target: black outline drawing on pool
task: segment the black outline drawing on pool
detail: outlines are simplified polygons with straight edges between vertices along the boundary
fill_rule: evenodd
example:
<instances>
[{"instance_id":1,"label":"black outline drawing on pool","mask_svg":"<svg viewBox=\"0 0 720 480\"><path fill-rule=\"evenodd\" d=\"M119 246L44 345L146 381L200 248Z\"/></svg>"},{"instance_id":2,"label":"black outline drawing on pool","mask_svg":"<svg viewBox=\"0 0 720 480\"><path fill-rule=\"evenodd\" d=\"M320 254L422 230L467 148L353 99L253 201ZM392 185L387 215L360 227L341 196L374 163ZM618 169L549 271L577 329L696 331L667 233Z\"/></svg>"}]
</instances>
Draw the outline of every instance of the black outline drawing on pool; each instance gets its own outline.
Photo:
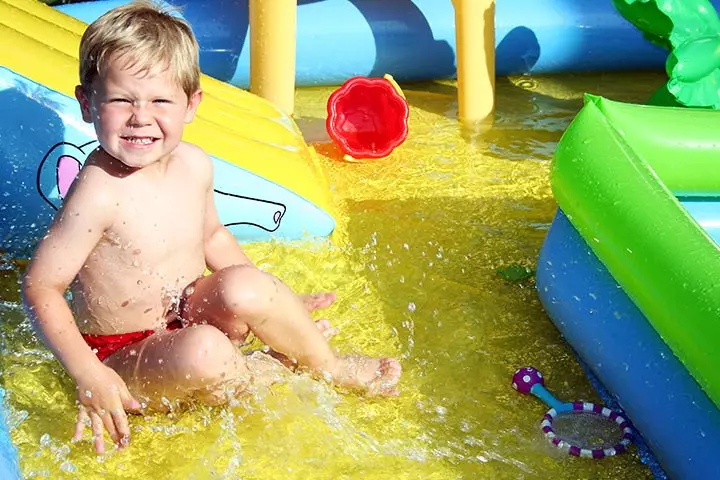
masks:
<instances>
[{"instance_id":1,"label":"black outline drawing on pool","mask_svg":"<svg viewBox=\"0 0 720 480\"><path fill-rule=\"evenodd\" d=\"M55 210L60 209L59 201L55 201L43 192L42 175L43 169L48 168L47 164L50 159L54 160L55 184L58 188L59 198L63 198L82 167L87 156L91 152L86 148L98 142L94 140L77 146L69 142L60 142L52 146L42 159L38 167L36 178L36 188L42 198ZM275 232L279 227L287 209L286 205L278 202L245 196L215 189L215 193L226 197L230 197L248 203L262 204L264 206L276 206L275 210L270 220L264 225L239 219L226 223L226 227L241 225L253 226L268 232ZM72 154L66 152L55 159L54 154L59 148L75 150Z\"/></svg>"}]
</instances>

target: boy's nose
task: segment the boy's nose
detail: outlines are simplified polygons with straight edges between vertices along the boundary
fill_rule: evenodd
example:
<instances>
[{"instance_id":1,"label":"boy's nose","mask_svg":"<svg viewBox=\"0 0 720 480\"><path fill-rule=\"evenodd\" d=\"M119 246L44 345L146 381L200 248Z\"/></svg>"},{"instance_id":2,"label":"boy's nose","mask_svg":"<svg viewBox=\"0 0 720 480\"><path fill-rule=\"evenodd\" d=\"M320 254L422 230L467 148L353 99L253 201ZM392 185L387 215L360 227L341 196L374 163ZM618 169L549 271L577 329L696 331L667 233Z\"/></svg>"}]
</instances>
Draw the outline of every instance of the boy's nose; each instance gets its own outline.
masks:
<instances>
[{"instance_id":1,"label":"boy's nose","mask_svg":"<svg viewBox=\"0 0 720 480\"><path fill-rule=\"evenodd\" d=\"M144 105L137 103L133 105L132 114L128 124L135 126L141 126L146 125L150 123L151 117L149 113L148 108Z\"/></svg>"}]
</instances>

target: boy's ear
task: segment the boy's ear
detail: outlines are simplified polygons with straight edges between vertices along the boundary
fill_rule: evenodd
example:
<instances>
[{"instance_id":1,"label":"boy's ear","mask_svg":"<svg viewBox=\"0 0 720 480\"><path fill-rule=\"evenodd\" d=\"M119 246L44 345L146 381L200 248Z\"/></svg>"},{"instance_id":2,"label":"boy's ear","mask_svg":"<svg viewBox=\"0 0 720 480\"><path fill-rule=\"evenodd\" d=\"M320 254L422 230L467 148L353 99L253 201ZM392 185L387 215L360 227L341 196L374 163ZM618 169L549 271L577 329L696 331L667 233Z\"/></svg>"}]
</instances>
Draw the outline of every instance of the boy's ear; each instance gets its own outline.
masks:
<instances>
[{"instance_id":1,"label":"boy's ear","mask_svg":"<svg viewBox=\"0 0 720 480\"><path fill-rule=\"evenodd\" d=\"M188 100L188 105L185 117L185 123L189 123L193 120L196 113L198 107L202 99L203 93L201 89L199 89L193 93Z\"/></svg>"},{"instance_id":2,"label":"boy's ear","mask_svg":"<svg viewBox=\"0 0 720 480\"><path fill-rule=\"evenodd\" d=\"M75 97L79 103L83 120L88 123L92 123L92 120L90 112L90 101L83 88L80 84L75 87Z\"/></svg>"}]
</instances>

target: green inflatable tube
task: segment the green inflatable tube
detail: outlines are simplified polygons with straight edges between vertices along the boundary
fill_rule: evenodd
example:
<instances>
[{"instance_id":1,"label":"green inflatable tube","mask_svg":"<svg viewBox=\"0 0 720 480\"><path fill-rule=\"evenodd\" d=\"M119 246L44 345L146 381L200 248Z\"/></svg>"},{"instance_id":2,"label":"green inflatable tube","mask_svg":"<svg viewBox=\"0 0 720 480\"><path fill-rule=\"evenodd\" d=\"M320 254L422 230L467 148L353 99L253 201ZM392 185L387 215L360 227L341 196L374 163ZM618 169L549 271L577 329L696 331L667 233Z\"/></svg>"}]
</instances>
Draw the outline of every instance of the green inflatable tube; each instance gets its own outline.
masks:
<instances>
[{"instance_id":1,"label":"green inflatable tube","mask_svg":"<svg viewBox=\"0 0 720 480\"><path fill-rule=\"evenodd\" d=\"M646 106L615 102L587 94L584 106L564 134L557 148L551 171L551 184L557 202L597 256L716 405L720 408L720 260L720 248L683 208L677 198L690 196L720 198L720 113L709 110Z\"/></svg>"}]
</instances>

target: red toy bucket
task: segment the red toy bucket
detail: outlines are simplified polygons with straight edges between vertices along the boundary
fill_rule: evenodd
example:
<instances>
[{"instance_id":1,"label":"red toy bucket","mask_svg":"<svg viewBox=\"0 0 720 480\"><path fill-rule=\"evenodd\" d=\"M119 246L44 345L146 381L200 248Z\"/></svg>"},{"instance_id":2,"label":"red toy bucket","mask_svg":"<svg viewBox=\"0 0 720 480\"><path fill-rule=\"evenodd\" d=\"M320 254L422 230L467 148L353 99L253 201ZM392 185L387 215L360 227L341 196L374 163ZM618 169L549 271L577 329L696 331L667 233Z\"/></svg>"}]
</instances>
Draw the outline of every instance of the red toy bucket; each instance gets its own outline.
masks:
<instances>
[{"instance_id":1,"label":"red toy bucket","mask_svg":"<svg viewBox=\"0 0 720 480\"><path fill-rule=\"evenodd\" d=\"M407 102L398 86L390 76L386 74L385 78L354 77L349 79L329 97L327 107L328 115L326 121L326 128L330 136L345 154L356 159L370 158L375 159L387 156L407 138L409 109Z\"/></svg>"}]
</instances>

